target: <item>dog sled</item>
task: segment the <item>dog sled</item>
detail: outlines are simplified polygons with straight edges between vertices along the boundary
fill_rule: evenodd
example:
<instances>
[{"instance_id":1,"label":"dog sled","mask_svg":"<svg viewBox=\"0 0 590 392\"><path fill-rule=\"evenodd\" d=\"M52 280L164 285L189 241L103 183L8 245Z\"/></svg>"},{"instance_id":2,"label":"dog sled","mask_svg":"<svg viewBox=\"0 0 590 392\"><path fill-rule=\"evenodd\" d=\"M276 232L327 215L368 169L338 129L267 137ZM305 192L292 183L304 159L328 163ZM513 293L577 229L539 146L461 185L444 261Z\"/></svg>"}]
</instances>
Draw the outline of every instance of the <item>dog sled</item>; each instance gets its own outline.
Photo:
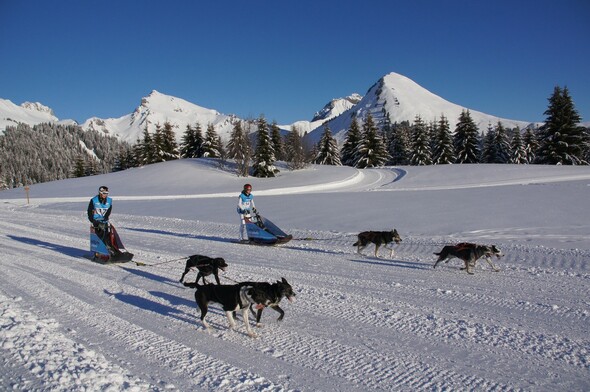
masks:
<instances>
[{"instance_id":1,"label":"dog sled","mask_svg":"<svg viewBox=\"0 0 590 392\"><path fill-rule=\"evenodd\" d=\"M288 235L272 222L268 219L263 217L257 213L244 215L244 220L250 244L251 243L261 245L268 245L283 244L289 242L293 237L292 235Z\"/></svg>"},{"instance_id":2,"label":"dog sled","mask_svg":"<svg viewBox=\"0 0 590 392\"><path fill-rule=\"evenodd\" d=\"M102 223L95 227L91 224L90 229L90 242L91 260L97 262L105 264L110 263L122 263L131 261L134 255L125 249L121 240L114 226L109 223Z\"/></svg>"}]
</instances>

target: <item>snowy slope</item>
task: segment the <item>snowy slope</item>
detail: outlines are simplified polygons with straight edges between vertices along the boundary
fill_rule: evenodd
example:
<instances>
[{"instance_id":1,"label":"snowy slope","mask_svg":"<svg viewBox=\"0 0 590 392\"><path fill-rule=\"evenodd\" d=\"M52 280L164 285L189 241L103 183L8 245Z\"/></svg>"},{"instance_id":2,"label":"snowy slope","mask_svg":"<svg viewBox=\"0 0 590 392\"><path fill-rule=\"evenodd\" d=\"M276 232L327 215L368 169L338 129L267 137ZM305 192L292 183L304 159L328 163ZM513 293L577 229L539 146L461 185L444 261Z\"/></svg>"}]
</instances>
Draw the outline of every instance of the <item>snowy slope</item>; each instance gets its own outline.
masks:
<instances>
[{"instance_id":1,"label":"snowy slope","mask_svg":"<svg viewBox=\"0 0 590 392\"><path fill-rule=\"evenodd\" d=\"M587 206L590 183L590 167L489 165L450 165L362 170L315 166L300 172L283 171L274 179L237 178L229 169L218 169L211 159L168 162L119 173L33 185L27 205L22 188L0 192L0 349L0 390L85 390L358 391L377 390L590 390L590 339L588 333L590 313L590 211ZM230 266L222 276L223 283L247 280L273 281L285 277L298 292L295 303L283 302L286 318L279 324L272 309L264 312L258 339L246 337L241 319L235 332L229 332L224 314L215 304L207 317L214 331L206 333L198 321L192 290L178 284L186 256L195 254L224 257ZM103 266L85 260L88 249L86 205L100 184L109 184L115 203L112 219L129 250L146 265ZM252 182L258 209L296 239L277 248L236 244L238 231L235 202L243 181ZM433 270L434 254L443 244L464 241L497 244L506 255L496 262L502 271L494 273L482 261L472 277L460 270L456 259ZM396 226L403 239L393 258L356 255L355 234L363 229L386 230Z\"/></svg>"},{"instance_id":2,"label":"snowy slope","mask_svg":"<svg viewBox=\"0 0 590 392\"><path fill-rule=\"evenodd\" d=\"M440 120L441 115L445 115L453 131L462 111L469 108L452 103L432 93L405 76L392 72L382 78L371 87L360 102L340 116L326 123L330 128L335 137L341 145L346 136L346 131L349 127L353 116L357 118L361 124L370 112L377 124L384 119L385 112L389 113L389 118L392 123L397 122L408 121L412 124L418 115L426 123ZM518 126L522 129L530 125L530 122L506 119L476 111L470 110L471 117L481 132L486 132L490 124L494 126L499 122L509 129ZM320 139L323 131L323 127L309 134L309 140L316 142Z\"/></svg>"}]
</instances>

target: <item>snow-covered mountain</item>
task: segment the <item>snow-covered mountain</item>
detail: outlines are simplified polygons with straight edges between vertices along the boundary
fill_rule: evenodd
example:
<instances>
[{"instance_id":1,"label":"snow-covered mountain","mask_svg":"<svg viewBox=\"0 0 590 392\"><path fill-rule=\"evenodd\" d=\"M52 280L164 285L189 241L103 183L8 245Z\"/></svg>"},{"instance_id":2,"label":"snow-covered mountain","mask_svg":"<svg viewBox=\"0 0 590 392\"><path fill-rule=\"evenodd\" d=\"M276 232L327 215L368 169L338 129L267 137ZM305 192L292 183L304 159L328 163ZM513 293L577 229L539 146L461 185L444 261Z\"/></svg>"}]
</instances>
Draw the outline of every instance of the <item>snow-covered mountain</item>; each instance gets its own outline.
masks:
<instances>
[{"instance_id":1,"label":"snow-covered mountain","mask_svg":"<svg viewBox=\"0 0 590 392\"><path fill-rule=\"evenodd\" d=\"M364 97L356 93L344 98L334 99L314 115L311 121L304 120L280 126L283 130L291 130L294 126L303 134L307 133L310 141L315 142L319 139L325 125L329 126L336 139L341 143L354 115L362 122L369 112L377 121L381 121L388 112L391 122L412 121L419 115L425 122L435 121L444 114L453 128L462 110L469 109L473 120L484 133L490 124L494 125L500 121L507 127L528 127L529 122L506 119L476 111L448 101L430 92L405 76L395 73L390 73L382 78L370 88ZM147 96L141 99L140 105L130 114L117 118L102 119L94 117L87 120L81 125L84 130L94 129L134 144L141 137L146 125L150 133L154 131L157 124L173 123L179 142L188 125L200 124L204 132L210 123L225 142L228 140L235 120L239 120L236 116L223 114L215 110L202 107L180 98L164 94L154 90ZM0 133L7 126L22 122L32 125L42 122L58 122L51 109L39 103L28 103L18 106L7 100L0 99ZM72 119L65 123L75 123Z\"/></svg>"},{"instance_id":2,"label":"snow-covered mountain","mask_svg":"<svg viewBox=\"0 0 590 392\"><path fill-rule=\"evenodd\" d=\"M440 119L443 114L453 129L462 111L468 109L472 118L480 130L484 133L490 125L495 126L499 121L506 127L515 127L526 128L531 122L506 119L472 110L463 106L452 103L432 93L405 76L392 72L382 78L370 88L362 100L339 116L330 120L325 123L330 129L338 142L342 143L353 117L357 118L361 124L369 112L377 124L385 119L386 114L389 114L389 119L392 123L406 121L413 123L417 115L426 123ZM311 131L307 138L312 142L316 142L320 139L324 126Z\"/></svg>"},{"instance_id":3,"label":"snow-covered mountain","mask_svg":"<svg viewBox=\"0 0 590 392\"><path fill-rule=\"evenodd\" d=\"M25 123L31 125L33 125L45 122L50 122L54 123L58 122L62 123L71 124L76 123L72 120L59 121L50 108L38 102L24 102L19 106L8 100L0 98L0 134L2 134L7 126L15 126L19 123Z\"/></svg>"},{"instance_id":4,"label":"snow-covered mountain","mask_svg":"<svg viewBox=\"0 0 590 392\"><path fill-rule=\"evenodd\" d=\"M204 134L208 124L212 124L219 135L223 140L227 141L233 127L232 122L236 117L222 114L215 110L202 107L189 102L183 99L164 94L154 90L146 97L142 98L141 103L132 113L118 118L101 119L94 117L87 120L82 124L82 128L86 130L94 129L119 138L132 144L142 138L142 134L146 126L150 134L154 132L158 123L161 127L166 121L174 125L178 141L180 141L188 125L193 126L200 124Z\"/></svg>"}]
</instances>

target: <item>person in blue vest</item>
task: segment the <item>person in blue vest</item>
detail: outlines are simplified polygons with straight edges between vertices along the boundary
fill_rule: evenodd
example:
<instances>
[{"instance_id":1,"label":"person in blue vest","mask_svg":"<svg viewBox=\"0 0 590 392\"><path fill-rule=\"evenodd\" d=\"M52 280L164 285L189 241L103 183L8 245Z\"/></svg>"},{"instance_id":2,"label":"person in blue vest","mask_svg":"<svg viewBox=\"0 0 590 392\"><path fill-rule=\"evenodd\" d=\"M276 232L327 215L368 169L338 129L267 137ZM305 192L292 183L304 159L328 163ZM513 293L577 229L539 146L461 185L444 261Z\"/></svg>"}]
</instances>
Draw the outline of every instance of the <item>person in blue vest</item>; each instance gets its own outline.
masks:
<instances>
[{"instance_id":1,"label":"person in blue vest","mask_svg":"<svg viewBox=\"0 0 590 392\"><path fill-rule=\"evenodd\" d=\"M245 222L245 219L249 217L253 213L257 213L255 206L253 196L251 193L252 189L252 184L245 184L242 191L239 196L238 200L237 211L240 216L241 221L240 226L240 241L245 242L249 240L247 233Z\"/></svg>"},{"instance_id":2,"label":"person in blue vest","mask_svg":"<svg viewBox=\"0 0 590 392\"><path fill-rule=\"evenodd\" d=\"M109 228L109 219L112 209L112 200L109 196L108 198L109 190L107 186L99 186L99 193L90 200L87 210L88 219L93 225L97 236L110 248L112 248L110 241Z\"/></svg>"}]
</instances>

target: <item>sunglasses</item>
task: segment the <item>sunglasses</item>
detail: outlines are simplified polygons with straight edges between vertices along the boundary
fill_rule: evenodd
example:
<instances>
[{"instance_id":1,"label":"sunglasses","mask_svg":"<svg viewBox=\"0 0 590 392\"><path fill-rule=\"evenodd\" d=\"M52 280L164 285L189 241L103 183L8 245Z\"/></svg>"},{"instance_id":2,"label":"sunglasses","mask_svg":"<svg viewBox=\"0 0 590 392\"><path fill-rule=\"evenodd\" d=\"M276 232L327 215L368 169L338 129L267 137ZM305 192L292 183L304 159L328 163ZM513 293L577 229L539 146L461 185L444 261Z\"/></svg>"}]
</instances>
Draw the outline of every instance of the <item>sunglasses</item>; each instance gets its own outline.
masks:
<instances>
[{"instance_id":1,"label":"sunglasses","mask_svg":"<svg viewBox=\"0 0 590 392\"><path fill-rule=\"evenodd\" d=\"M101 191L98 193L105 195L105 194L109 194L109 192L107 191Z\"/></svg>"}]
</instances>

